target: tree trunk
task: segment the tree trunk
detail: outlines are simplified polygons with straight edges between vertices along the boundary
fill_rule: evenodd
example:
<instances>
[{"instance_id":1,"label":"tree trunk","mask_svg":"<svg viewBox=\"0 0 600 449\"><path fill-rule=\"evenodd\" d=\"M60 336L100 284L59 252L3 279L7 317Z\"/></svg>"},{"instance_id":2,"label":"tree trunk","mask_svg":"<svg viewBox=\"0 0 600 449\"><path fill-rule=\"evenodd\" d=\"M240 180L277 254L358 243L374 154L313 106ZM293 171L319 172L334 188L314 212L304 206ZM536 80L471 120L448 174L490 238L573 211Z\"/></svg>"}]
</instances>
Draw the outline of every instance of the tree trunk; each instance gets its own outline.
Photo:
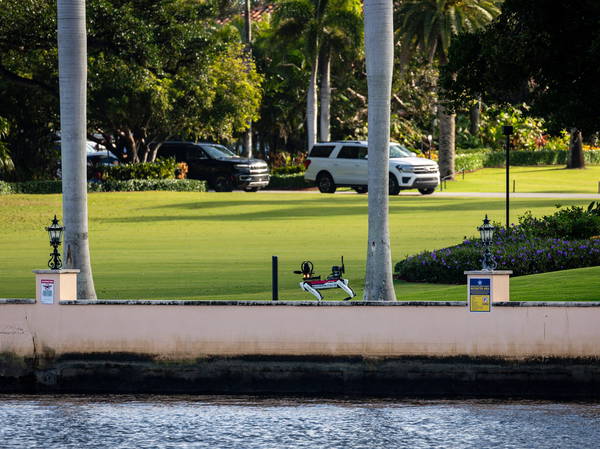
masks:
<instances>
[{"instance_id":1,"label":"tree trunk","mask_svg":"<svg viewBox=\"0 0 600 449\"><path fill-rule=\"evenodd\" d=\"M471 105L470 110L470 124L469 131L471 135L475 137L479 135L480 122L481 112L481 101L479 98L475 103Z\"/></svg>"},{"instance_id":2,"label":"tree trunk","mask_svg":"<svg viewBox=\"0 0 600 449\"><path fill-rule=\"evenodd\" d=\"M87 183L86 150L86 102L87 56L85 16L85 0L58 0L58 47L60 102L61 146L62 179L63 195L64 247L65 268L75 268L80 270L77 280L77 299L96 299L90 259L88 238Z\"/></svg>"},{"instance_id":3,"label":"tree trunk","mask_svg":"<svg viewBox=\"0 0 600 449\"><path fill-rule=\"evenodd\" d=\"M364 299L370 301L391 301L396 300L393 283L388 216L389 166L390 107L393 55L393 9L391 0L366 0L364 9L365 13L365 44L368 90L368 125L369 129L368 188L368 241Z\"/></svg>"},{"instance_id":4,"label":"tree trunk","mask_svg":"<svg viewBox=\"0 0 600 449\"><path fill-rule=\"evenodd\" d=\"M321 74L320 101L320 141L327 142L331 140L330 133L330 116L331 94L331 54L330 50L326 50L322 61Z\"/></svg>"},{"instance_id":5,"label":"tree trunk","mask_svg":"<svg viewBox=\"0 0 600 449\"><path fill-rule=\"evenodd\" d=\"M317 84L318 62L318 53L317 51L312 66L307 95L307 109L306 113L307 127L307 141L308 149L309 151L316 142L317 116Z\"/></svg>"},{"instance_id":6,"label":"tree trunk","mask_svg":"<svg viewBox=\"0 0 600 449\"><path fill-rule=\"evenodd\" d=\"M444 105L438 105L439 137L439 155L440 177L447 179L454 179L455 165L455 114L446 114Z\"/></svg>"},{"instance_id":7,"label":"tree trunk","mask_svg":"<svg viewBox=\"0 0 600 449\"><path fill-rule=\"evenodd\" d=\"M244 16L245 20L244 29L244 38L246 50L246 56L249 60L252 56L251 41L251 4L250 0L245 0L244 5ZM253 158L252 150L253 152L252 131L252 123L250 120L248 123L248 129L245 131L243 139L244 152L244 156L248 158Z\"/></svg>"},{"instance_id":8,"label":"tree trunk","mask_svg":"<svg viewBox=\"0 0 600 449\"><path fill-rule=\"evenodd\" d=\"M571 128L571 134L569 148L569 153L568 157L567 168L572 169L580 169L585 168L585 163L583 151L582 136L581 132L575 128Z\"/></svg>"}]
</instances>

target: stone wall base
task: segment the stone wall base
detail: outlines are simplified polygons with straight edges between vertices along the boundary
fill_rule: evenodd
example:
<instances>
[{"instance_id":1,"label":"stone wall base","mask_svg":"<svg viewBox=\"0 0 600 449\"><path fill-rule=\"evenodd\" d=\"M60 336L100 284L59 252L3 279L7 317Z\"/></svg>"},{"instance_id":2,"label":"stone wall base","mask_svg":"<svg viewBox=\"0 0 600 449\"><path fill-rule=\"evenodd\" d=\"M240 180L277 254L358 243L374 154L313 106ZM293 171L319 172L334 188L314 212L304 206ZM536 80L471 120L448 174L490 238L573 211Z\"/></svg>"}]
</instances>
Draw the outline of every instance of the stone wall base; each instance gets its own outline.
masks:
<instances>
[{"instance_id":1,"label":"stone wall base","mask_svg":"<svg viewBox=\"0 0 600 449\"><path fill-rule=\"evenodd\" d=\"M434 398L468 397L491 398L572 399L585 400L600 399L600 359L543 359L507 360L492 358L448 357L410 357L388 358L293 356L254 356L201 358L193 361L161 361L150 357L124 353L102 353L98 354L68 354L55 359L35 360L0 354L0 393L87 393L219 394L407 397Z\"/></svg>"}]
</instances>

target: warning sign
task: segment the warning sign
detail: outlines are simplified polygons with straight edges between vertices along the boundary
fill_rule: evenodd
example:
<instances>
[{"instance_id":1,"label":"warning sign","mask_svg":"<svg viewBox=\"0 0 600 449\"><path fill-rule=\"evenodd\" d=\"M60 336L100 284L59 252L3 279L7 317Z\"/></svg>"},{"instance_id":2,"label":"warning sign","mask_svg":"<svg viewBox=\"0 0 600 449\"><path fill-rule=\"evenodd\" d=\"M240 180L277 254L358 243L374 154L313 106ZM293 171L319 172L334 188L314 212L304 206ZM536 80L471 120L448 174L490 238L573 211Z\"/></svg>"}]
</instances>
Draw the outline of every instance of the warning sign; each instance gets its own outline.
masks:
<instances>
[{"instance_id":1,"label":"warning sign","mask_svg":"<svg viewBox=\"0 0 600 449\"><path fill-rule=\"evenodd\" d=\"M491 278L470 278L469 287L469 307L471 312L491 312Z\"/></svg>"},{"instance_id":2,"label":"warning sign","mask_svg":"<svg viewBox=\"0 0 600 449\"><path fill-rule=\"evenodd\" d=\"M55 281L50 279L41 279L40 281L41 303L46 304L53 304L54 300Z\"/></svg>"}]
</instances>

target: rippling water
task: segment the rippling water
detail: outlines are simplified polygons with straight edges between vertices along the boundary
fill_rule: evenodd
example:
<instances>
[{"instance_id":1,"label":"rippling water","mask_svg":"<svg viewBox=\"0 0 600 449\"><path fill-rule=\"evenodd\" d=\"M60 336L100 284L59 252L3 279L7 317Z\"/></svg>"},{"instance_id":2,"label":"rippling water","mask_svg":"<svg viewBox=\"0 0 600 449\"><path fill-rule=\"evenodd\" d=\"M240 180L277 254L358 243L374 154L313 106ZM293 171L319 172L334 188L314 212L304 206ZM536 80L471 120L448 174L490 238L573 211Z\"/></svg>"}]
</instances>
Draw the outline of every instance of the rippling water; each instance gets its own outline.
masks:
<instances>
[{"instance_id":1,"label":"rippling water","mask_svg":"<svg viewBox=\"0 0 600 449\"><path fill-rule=\"evenodd\" d=\"M518 401L406 401L384 400L262 399L248 397L128 396L0 396L0 447L4 449L42 448L47 449L62 448L271 448L369 448L597 448L600 444L600 404L584 404Z\"/></svg>"}]
</instances>

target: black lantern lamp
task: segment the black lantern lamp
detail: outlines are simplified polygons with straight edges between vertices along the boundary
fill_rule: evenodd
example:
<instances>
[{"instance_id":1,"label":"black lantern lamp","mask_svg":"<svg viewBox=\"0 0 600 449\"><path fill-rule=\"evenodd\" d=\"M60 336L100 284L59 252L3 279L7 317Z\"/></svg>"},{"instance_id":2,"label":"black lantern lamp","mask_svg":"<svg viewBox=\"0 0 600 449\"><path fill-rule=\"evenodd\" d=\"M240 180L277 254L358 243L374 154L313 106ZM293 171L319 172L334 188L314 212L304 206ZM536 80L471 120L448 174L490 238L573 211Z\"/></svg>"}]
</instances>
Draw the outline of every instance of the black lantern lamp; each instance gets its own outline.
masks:
<instances>
[{"instance_id":1,"label":"black lantern lamp","mask_svg":"<svg viewBox=\"0 0 600 449\"><path fill-rule=\"evenodd\" d=\"M498 266L490 250L490 248L493 238L495 228L490 222L486 214L485 218L483 221L483 225L477 228L480 233L481 239L483 244L485 248L483 257L482 262L482 271L492 271Z\"/></svg>"},{"instance_id":2,"label":"black lantern lamp","mask_svg":"<svg viewBox=\"0 0 600 449\"><path fill-rule=\"evenodd\" d=\"M55 214L50 226L45 228L49 235L50 240L50 244L53 248L53 251L50 255L50 259L48 263L49 268L55 270L62 268L62 262L60 258L60 254L58 251L58 246L60 246L64 227L59 226L59 222Z\"/></svg>"}]
</instances>

